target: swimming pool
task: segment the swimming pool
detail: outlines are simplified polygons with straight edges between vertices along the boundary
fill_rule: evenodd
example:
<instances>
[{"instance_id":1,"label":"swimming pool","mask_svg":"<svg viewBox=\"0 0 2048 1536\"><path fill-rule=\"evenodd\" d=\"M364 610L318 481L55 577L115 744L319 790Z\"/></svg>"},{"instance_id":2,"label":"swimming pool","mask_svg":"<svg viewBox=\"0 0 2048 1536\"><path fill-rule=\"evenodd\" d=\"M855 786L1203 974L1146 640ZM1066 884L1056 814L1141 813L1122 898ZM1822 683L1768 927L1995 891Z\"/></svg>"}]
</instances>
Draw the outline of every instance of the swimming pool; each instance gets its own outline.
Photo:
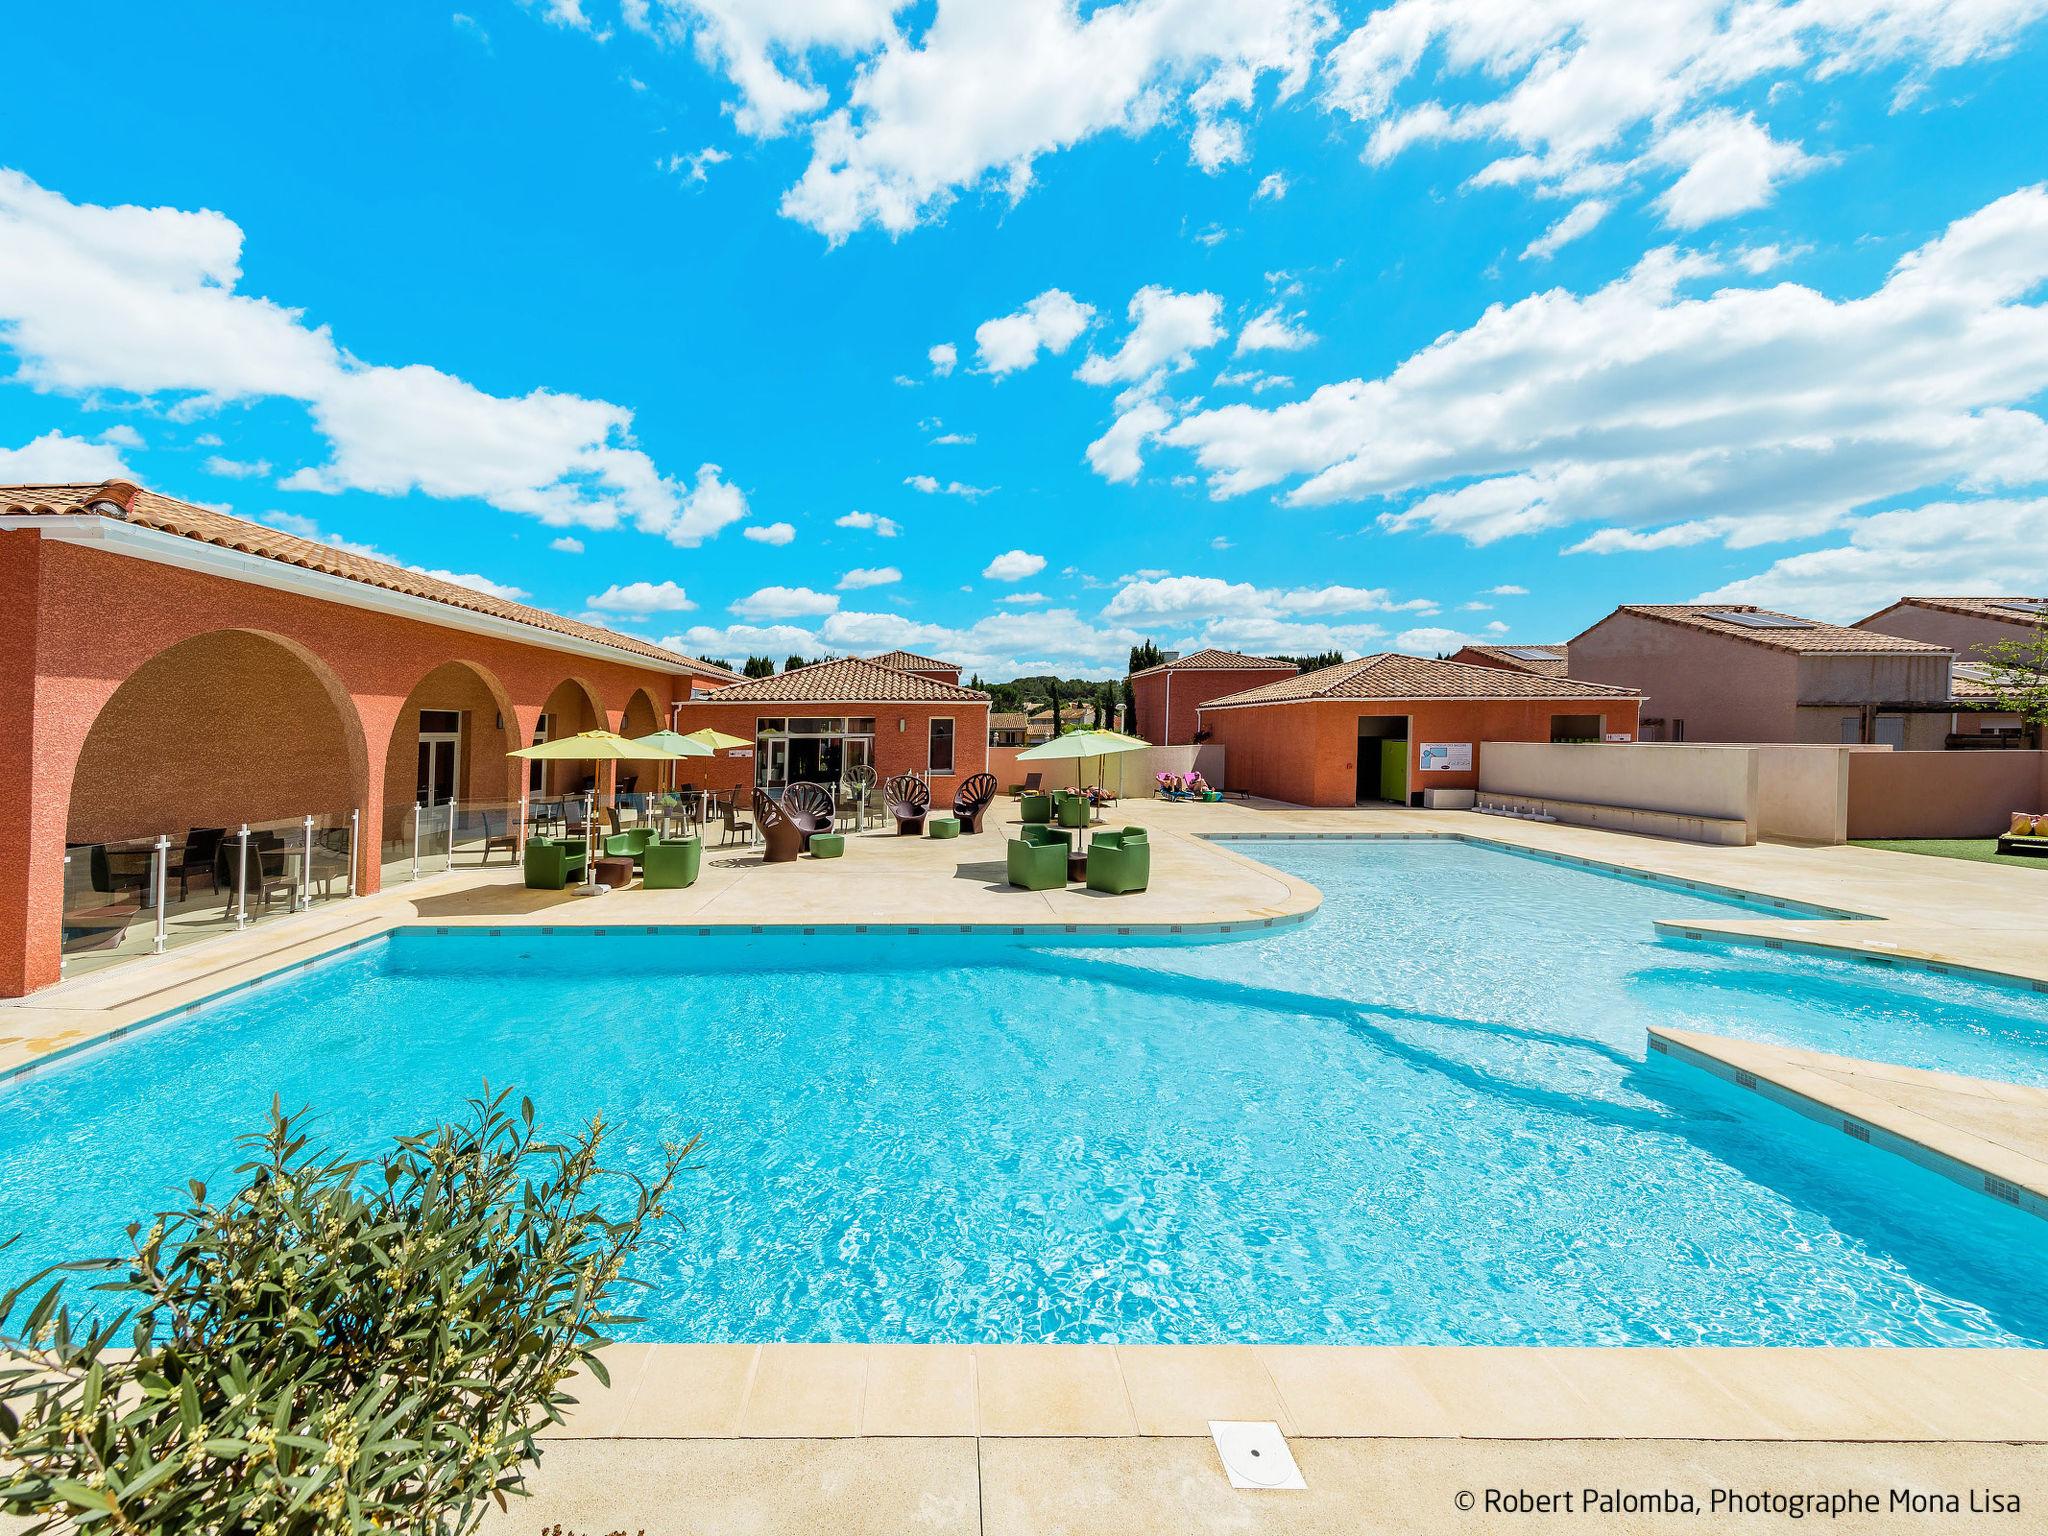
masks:
<instances>
[{"instance_id":1,"label":"swimming pool","mask_svg":"<svg viewBox=\"0 0 2048 1536\"><path fill-rule=\"evenodd\" d=\"M11 1278L73 1244L101 1251L185 1178L226 1168L231 1133L258 1124L272 1096L316 1106L329 1137L358 1148L448 1115L486 1076L530 1094L557 1125L603 1112L619 1130L618 1161L650 1160L658 1142L703 1131L706 1150L680 1202L685 1227L640 1267L653 1284L637 1336L651 1339L1418 1343L2000 1344L2048 1342L2044 1224L1644 1054L1640 1014L1667 1006L1666 968L1747 971L1757 957L1686 953L1651 938L1649 919L1726 913L1725 904L1457 844L1298 843L1254 850L1324 888L1325 910L1302 928L1235 944L1058 948L987 936L406 935L347 953L0 1090L0 1229L27 1235L1 1258ZM1849 1028L1850 1001L1817 994L1793 1012L1820 1034ZM1750 1008L1753 989L1732 979L1690 999L1700 1016Z\"/></svg>"}]
</instances>

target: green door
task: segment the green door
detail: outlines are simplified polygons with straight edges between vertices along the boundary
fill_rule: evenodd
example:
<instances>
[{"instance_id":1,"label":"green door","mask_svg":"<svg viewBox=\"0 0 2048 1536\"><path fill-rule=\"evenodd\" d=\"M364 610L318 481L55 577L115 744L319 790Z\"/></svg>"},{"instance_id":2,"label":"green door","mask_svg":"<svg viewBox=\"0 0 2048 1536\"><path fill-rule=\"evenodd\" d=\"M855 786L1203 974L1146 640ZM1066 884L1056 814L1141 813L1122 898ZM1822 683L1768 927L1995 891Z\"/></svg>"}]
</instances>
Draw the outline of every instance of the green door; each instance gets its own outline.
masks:
<instances>
[{"instance_id":1,"label":"green door","mask_svg":"<svg viewBox=\"0 0 2048 1536\"><path fill-rule=\"evenodd\" d=\"M1408 797L1408 759L1409 741L1404 738L1384 738L1380 744L1381 760L1379 793L1383 800L1406 804Z\"/></svg>"}]
</instances>

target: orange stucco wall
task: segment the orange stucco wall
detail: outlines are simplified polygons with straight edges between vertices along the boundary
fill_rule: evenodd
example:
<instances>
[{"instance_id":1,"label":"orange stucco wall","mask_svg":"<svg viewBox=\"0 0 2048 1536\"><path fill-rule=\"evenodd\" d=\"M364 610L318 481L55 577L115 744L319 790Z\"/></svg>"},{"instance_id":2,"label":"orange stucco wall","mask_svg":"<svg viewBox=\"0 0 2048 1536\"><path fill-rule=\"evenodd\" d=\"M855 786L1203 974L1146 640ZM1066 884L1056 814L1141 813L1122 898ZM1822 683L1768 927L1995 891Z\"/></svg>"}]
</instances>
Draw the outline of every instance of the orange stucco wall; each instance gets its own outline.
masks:
<instances>
[{"instance_id":1,"label":"orange stucco wall","mask_svg":"<svg viewBox=\"0 0 2048 1536\"><path fill-rule=\"evenodd\" d=\"M1192 743L1198 727L1198 706L1211 700L1297 675L1296 667L1285 665L1271 669L1219 670L1178 670L1156 672L1132 679L1134 718L1130 733L1154 745L1186 745Z\"/></svg>"},{"instance_id":2,"label":"orange stucco wall","mask_svg":"<svg viewBox=\"0 0 2048 1536\"><path fill-rule=\"evenodd\" d=\"M19 531L0 531L0 661L11 684L0 704L0 751L27 791L0 807L0 995L19 995L58 979L65 842L184 834L186 828L309 814L359 812L366 839L376 835L395 792L409 802L417 763L417 717L420 707L459 707L476 723L477 745L464 768L472 799L511 799L519 784L502 742L528 739L550 693L572 679L614 729L635 691L644 689L657 716L689 688L687 677L384 615L266 586L171 567ZM359 890L377 888L375 855L363 859Z\"/></svg>"},{"instance_id":3,"label":"orange stucco wall","mask_svg":"<svg viewBox=\"0 0 2048 1536\"><path fill-rule=\"evenodd\" d=\"M1475 787L1486 741L1550 741L1554 715L1597 715L1603 717L1603 733L1636 733L1638 701L1632 698L1536 700L1433 700L1378 703L1310 701L1204 711L1202 718L1226 753L1232 787L1260 796L1306 805L1333 807L1356 804L1358 723L1361 716L1408 716L1409 790ZM1423 743L1461 743L1473 745L1472 770L1420 772L1419 757Z\"/></svg>"},{"instance_id":4,"label":"orange stucco wall","mask_svg":"<svg viewBox=\"0 0 2048 1536\"><path fill-rule=\"evenodd\" d=\"M929 769L930 720L944 716L954 720L954 771L932 776L932 803L944 806L952 804L952 787L968 776L988 769L987 702L782 704L778 703L721 704L707 700L684 703L677 729L685 733L711 728L752 742L762 719L780 719L795 715L870 716L876 718L875 767L882 778ZM701 788L718 790L751 789L755 781L755 757L733 750L708 759L692 758L676 765L681 779Z\"/></svg>"}]
</instances>

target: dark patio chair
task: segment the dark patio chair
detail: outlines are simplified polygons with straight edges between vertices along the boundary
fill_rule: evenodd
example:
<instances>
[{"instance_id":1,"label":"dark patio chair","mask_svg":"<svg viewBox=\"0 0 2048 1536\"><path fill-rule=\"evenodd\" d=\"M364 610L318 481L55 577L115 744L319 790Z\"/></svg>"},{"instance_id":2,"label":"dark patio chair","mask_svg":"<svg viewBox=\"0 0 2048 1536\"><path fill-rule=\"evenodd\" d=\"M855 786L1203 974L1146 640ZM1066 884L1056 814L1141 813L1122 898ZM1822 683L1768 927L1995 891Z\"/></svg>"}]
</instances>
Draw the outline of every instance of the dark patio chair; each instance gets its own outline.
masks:
<instances>
[{"instance_id":1,"label":"dark patio chair","mask_svg":"<svg viewBox=\"0 0 2048 1536\"><path fill-rule=\"evenodd\" d=\"M804 833L766 789L758 787L753 792L753 812L766 844L765 862L787 862L799 859L808 841Z\"/></svg>"},{"instance_id":2,"label":"dark patio chair","mask_svg":"<svg viewBox=\"0 0 2048 1536\"><path fill-rule=\"evenodd\" d=\"M1013 798L1038 793L1042 787L1043 773L1038 771L1027 772L1024 782L1020 785L1013 786L1011 791Z\"/></svg>"},{"instance_id":3,"label":"dark patio chair","mask_svg":"<svg viewBox=\"0 0 2048 1536\"><path fill-rule=\"evenodd\" d=\"M830 790L819 784L800 781L787 786L779 800L780 811L799 829L802 840L802 850L808 852L811 837L820 833L831 833L834 828L834 798Z\"/></svg>"},{"instance_id":4,"label":"dark patio chair","mask_svg":"<svg viewBox=\"0 0 2048 1536\"><path fill-rule=\"evenodd\" d=\"M167 879L176 878L180 902L188 900L191 882L204 880L208 888L217 889L215 863L218 846L227 833L224 828L194 828L189 830L182 852L173 855L167 871Z\"/></svg>"},{"instance_id":5,"label":"dark patio chair","mask_svg":"<svg viewBox=\"0 0 2048 1536\"><path fill-rule=\"evenodd\" d=\"M296 884L289 872L282 837L268 833L253 833L244 858L239 837L223 838L216 857L217 887L226 894L226 910L232 910L241 894L244 909L258 903L264 911L281 895L296 903Z\"/></svg>"},{"instance_id":6,"label":"dark patio chair","mask_svg":"<svg viewBox=\"0 0 2048 1536\"><path fill-rule=\"evenodd\" d=\"M884 804L896 821L898 834L908 836L922 836L930 806L929 786L915 775L905 774L890 778L883 785Z\"/></svg>"},{"instance_id":7,"label":"dark patio chair","mask_svg":"<svg viewBox=\"0 0 2048 1536\"><path fill-rule=\"evenodd\" d=\"M956 791L953 812L960 822L963 833L978 834L983 830L983 817L998 794L998 782L992 774L984 772L970 776L959 785Z\"/></svg>"},{"instance_id":8,"label":"dark patio chair","mask_svg":"<svg viewBox=\"0 0 2048 1536\"><path fill-rule=\"evenodd\" d=\"M722 820L722 834L720 846L725 846L734 841L751 841L753 833L753 822L740 812L738 804L738 790L733 790L719 804Z\"/></svg>"},{"instance_id":9,"label":"dark patio chair","mask_svg":"<svg viewBox=\"0 0 2048 1536\"><path fill-rule=\"evenodd\" d=\"M508 861L517 863L519 856L518 840L511 831L504 814L485 811L480 812L484 833L484 842L482 862L487 864L492 852L501 848L508 852Z\"/></svg>"}]
</instances>

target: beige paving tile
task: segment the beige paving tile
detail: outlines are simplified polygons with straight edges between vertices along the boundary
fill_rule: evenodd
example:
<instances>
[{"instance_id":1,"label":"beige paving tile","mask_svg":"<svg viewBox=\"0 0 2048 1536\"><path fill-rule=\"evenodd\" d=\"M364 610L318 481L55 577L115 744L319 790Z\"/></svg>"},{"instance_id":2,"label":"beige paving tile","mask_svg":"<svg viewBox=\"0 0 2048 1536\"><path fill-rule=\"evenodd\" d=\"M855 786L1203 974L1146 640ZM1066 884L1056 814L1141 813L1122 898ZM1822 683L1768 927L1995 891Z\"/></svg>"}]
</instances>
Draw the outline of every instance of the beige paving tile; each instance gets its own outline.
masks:
<instances>
[{"instance_id":1,"label":"beige paving tile","mask_svg":"<svg viewBox=\"0 0 2048 1536\"><path fill-rule=\"evenodd\" d=\"M527 1478L529 1497L511 1499L507 1510L490 1509L481 1529L490 1536L532 1536L537 1530L600 1536L605 1532L669 1536L978 1536L980 1525L977 1448L973 1438L881 1440L718 1440L554 1442Z\"/></svg>"},{"instance_id":2,"label":"beige paving tile","mask_svg":"<svg viewBox=\"0 0 2048 1536\"><path fill-rule=\"evenodd\" d=\"M1558 1367L1547 1361L1547 1351L1504 1347L1408 1348L1401 1352L1428 1392L1445 1409L1458 1435L1486 1438L1597 1438L1610 1432L1614 1420L1581 1398Z\"/></svg>"},{"instance_id":3,"label":"beige paving tile","mask_svg":"<svg viewBox=\"0 0 2048 1536\"><path fill-rule=\"evenodd\" d=\"M661 1345L648 1362L622 1433L629 1436L658 1438L729 1437L738 1433L760 1346L728 1344Z\"/></svg>"},{"instance_id":4,"label":"beige paving tile","mask_svg":"<svg viewBox=\"0 0 2048 1536\"><path fill-rule=\"evenodd\" d=\"M1257 1352L1249 1346L1116 1346L1116 1353L1140 1436L1208 1436L1211 1420L1273 1421L1288 1433L1293 1428L1273 1379Z\"/></svg>"},{"instance_id":5,"label":"beige paving tile","mask_svg":"<svg viewBox=\"0 0 2048 1536\"><path fill-rule=\"evenodd\" d=\"M1388 1347L1256 1346L1255 1351L1274 1382L1296 1433L1313 1436L1436 1436L1454 1434L1452 1419L1442 1403L1427 1390L1404 1350Z\"/></svg>"},{"instance_id":6,"label":"beige paving tile","mask_svg":"<svg viewBox=\"0 0 2048 1536\"><path fill-rule=\"evenodd\" d=\"M740 1434L744 1437L820 1438L856 1436L861 1432L862 1406L868 1367L868 1349L860 1344L762 1345L741 1417Z\"/></svg>"},{"instance_id":7,"label":"beige paving tile","mask_svg":"<svg viewBox=\"0 0 2048 1536\"><path fill-rule=\"evenodd\" d=\"M1945 1437L1901 1375L1893 1374L1899 1352L1889 1350L1732 1348L1698 1352L1697 1364L1722 1389L1756 1411L1761 1420L1773 1426L1776 1438L1808 1440L1925 1440Z\"/></svg>"},{"instance_id":8,"label":"beige paving tile","mask_svg":"<svg viewBox=\"0 0 2048 1536\"><path fill-rule=\"evenodd\" d=\"M977 1430L974 1350L967 1346L938 1345L869 1345L861 1433L873 1436L930 1436L973 1435Z\"/></svg>"},{"instance_id":9,"label":"beige paving tile","mask_svg":"<svg viewBox=\"0 0 2048 1536\"><path fill-rule=\"evenodd\" d=\"M609 1385L599 1381L587 1366L573 1374L563 1385L563 1390L577 1402L565 1411L565 1423L546 1432L550 1438L605 1438L618 1435L629 1419L633 1401L648 1362L658 1346L620 1342L600 1351L599 1360L609 1379Z\"/></svg>"},{"instance_id":10,"label":"beige paving tile","mask_svg":"<svg viewBox=\"0 0 2048 1536\"><path fill-rule=\"evenodd\" d=\"M1694 1360L1705 1350L1618 1347L1614 1348L1553 1348L1542 1351L1543 1362L1557 1372L1592 1414L1584 1421L1603 1438L1706 1439L1773 1439L1775 1427L1752 1405L1735 1396Z\"/></svg>"},{"instance_id":11,"label":"beige paving tile","mask_svg":"<svg viewBox=\"0 0 2048 1536\"><path fill-rule=\"evenodd\" d=\"M1114 1347L1106 1345L1046 1345L975 1346L978 1422L983 1436L1126 1436L1138 1432Z\"/></svg>"}]
</instances>

